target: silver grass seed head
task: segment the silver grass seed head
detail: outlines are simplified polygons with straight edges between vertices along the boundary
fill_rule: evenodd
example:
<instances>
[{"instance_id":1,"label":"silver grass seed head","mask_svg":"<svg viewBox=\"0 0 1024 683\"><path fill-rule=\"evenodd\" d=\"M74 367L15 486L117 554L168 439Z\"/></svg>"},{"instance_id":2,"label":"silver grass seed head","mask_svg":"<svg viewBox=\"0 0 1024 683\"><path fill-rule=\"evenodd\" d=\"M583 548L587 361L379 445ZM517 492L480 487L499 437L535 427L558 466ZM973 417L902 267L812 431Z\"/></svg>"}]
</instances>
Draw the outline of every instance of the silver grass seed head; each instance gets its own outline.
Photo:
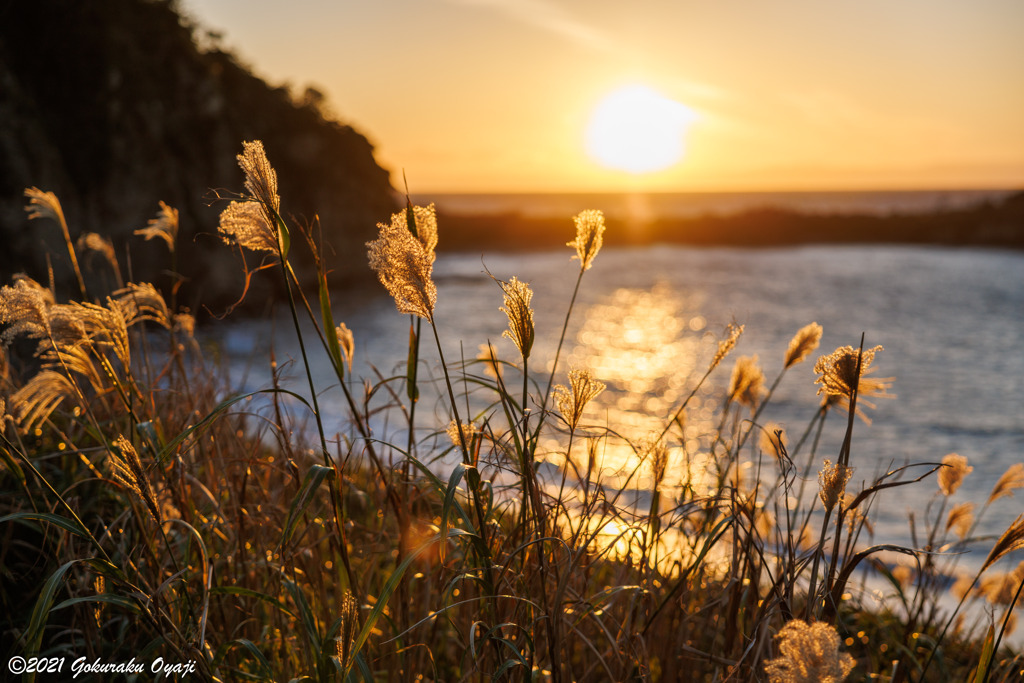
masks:
<instances>
[{"instance_id":1,"label":"silver grass seed head","mask_svg":"<svg viewBox=\"0 0 1024 683\"><path fill-rule=\"evenodd\" d=\"M351 667L353 657L352 648L359 631L359 616L357 603L352 593L346 590L343 596L340 617L339 633L336 639L336 655L344 673Z\"/></svg>"},{"instance_id":2,"label":"silver grass seed head","mask_svg":"<svg viewBox=\"0 0 1024 683\"><path fill-rule=\"evenodd\" d=\"M839 463L834 464L827 458L819 475L819 497L827 511L831 511L842 498L845 491L845 487L852 474L853 469Z\"/></svg>"},{"instance_id":3,"label":"silver grass seed head","mask_svg":"<svg viewBox=\"0 0 1024 683\"><path fill-rule=\"evenodd\" d=\"M423 239L412 234L408 228L404 212L391 215L391 224L378 223L379 239L367 243L369 264L394 300L399 313L413 314L431 321L437 297L436 287L432 280L432 269L435 256L433 249L436 244L436 221L433 225L432 236L430 223L426 218L422 225L423 231L418 233ZM428 206L429 214L433 216L433 208Z\"/></svg>"},{"instance_id":4,"label":"silver grass seed head","mask_svg":"<svg viewBox=\"0 0 1024 683\"><path fill-rule=\"evenodd\" d=\"M162 201L159 201L160 210L155 217L149 220L146 227L135 230L133 234L141 236L147 241L156 238L163 240L171 251L174 252L179 226L179 211Z\"/></svg>"},{"instance_id":5,"label":"silver grass seed head","mask_svg":"<svg viewBox=\"0 0 1024 683\"><path fill-rule=\"evenodd\" d=\"M6 285L0 288L0 326L6 326L0 337L0 341L7 343L22 335L32 338L42 338L50 335L50 319L49 310L55 303L53 292L28 277L16 276L13 287Z\"/></svg>"},{"instance_id":6,"label":"silver grass seed head","mask_svg":"<svg viewBox=\"0 0 1024 683\"><path fill-rule=\"evenodd\" d=\"M520 352L524 361L528 359L533 346L535 332L534 328L533 311L530 305L533 293L528 284L514 276L507 282L499 282L504 292L504 306L498 308L508 316L509 328L502 335L512 340Z\"/></svg>"},{"instance_id":7,"label":"silver grass seed head","mask_svg":"<svg viewBox=\"0 0 1024 683\"><path fill-rule=\"evenodd\" d=\"M122 435L113 442L113 447L110 451L114 466L114 474L115 478L138 496L158 524L162 524L162 518L157 500L137 452L128 439Z\"/></svg>"},{"instance_id":8,"label":"silver grass seed head","mask_svg":"<svg viewBox=\"0 0 1024 683\"><path fill-rule=\"evenodd\" d=\"M81 235L76 242L76 247L80 252L86 250L96 252L102 256L113 269L118 270L116 254L111 240L97 233L91 232L86 232Z\"/></svg>"},{"instance_id":9,"label":"silver grass seed head","mask_svg":"<svg viewBox=\"0 0 1024 683\"><path fill-rule=\"evenodd\" d=\"M244 185L249 195L257 200L265 207L277 214L280 209L280 201L276 173L270 164L261 141L257 140L243 143L243 153L236 157L241 168L245 174L246 178Z\"/></svg>"},{"instance_id":10,"label":"silver grass seed head","mask_svg":"<svg viewBox=\"0 0 1024 683\"><path fill-rule=\"evenodd\" d=\"M50 218L63 225L65 224L65 220L61 205L57 197L53 192L43 191L35 187L25 189L24 195L29 198L29 204L25 208L29 219Z\"/></svg>"},{"instance_id":11,"label":"silver grass seed head","mask_svg":"<svg viewBox=\"0 0 1024 683\"><path fill-rule=\"evenodd\" d=\"M1024 548L1024 515L1021 515L1007 528L996 542L982 566L980 572L984 572L989 567L1000 559L1011 552Z\"/></svg>"},{"instance_id":12,"label":"silver grass seed head","mask_svg":"<svg viewBox=\"0 0 1024 683\"><path fill-rule=\"evenodd\" d=\"M218 230L225 243L238 245L252 251L274 254L278 253L278 241L274 228L260 203L248 201L231 201L221 214Z\"/></svg>"},{"instance_id":13,"label":"silver grass seed head","mask_svg":"<svg viewBox=\"0 0 1024 683\"><path fill-rule=\"evenodd\" d=\"M744 330L744 325L738 325L734 323L728 323L723 339L718 342L717 348L709 367L709 372L717 367L721 362L733 349Z\"/></svg>"},{"instance_id":14,"label":"silver grass seed head","mask_svg":"<svg viewBox=\"0 0 1024 683\"><path fill-rule=\"evenodd\" d=\"M570 386L556 385L553 390L556 404L563 418L569 426L570 430L575 431L578 426L586 405L606 388L605 384L592 378L590 370L586 369L571 369L568 374Z\"/></svg>"},{"instance_id":15,"label":"silver grass seed head","mask_svg":"<svg viewBox=\"0 0 1024 683\"><path fill-rule=\"evenodd\" d=\"M799 330L789 343L784 359L784 368L789 368L801 362L819 346L823 330L822 326L816 322L812 322Z\"/></svg>"},{"instance_id":16,"label":"silver grass seed head","mask_svg":"<svg viewBox=\"0 0 1024 683\"><path fill-rule=\"evenodd\" d=\"M339 342L339 346L342 353L343 358L347 364L350 372L352 371L352 366L354 354L354 335L343 321L337 326L335 331Z\"/></svg>"},{"instance_id":17,"label":"silver grass seed head","mask_svg":"<svg viewBox=\"0 0 1024 683\"><path fill-rule=\"evenodd\" d=\"M581 263L581 271L587 271L591 266L593 261L603 244L603 235L605 231L604 214L599 210L586 210L575 216L574 221L576 229L576 238L572 241L567 243L567 246L574 247L576 251L575 259L579 259Z\"/></svg>"},{"instance_id":18,"label":"silver grass seed head","mask_svg":"<svg viewBox=\"0 0 1024 683\"><path fill-rule=\"evenodd\" d=\"M1000 498L1013 495L1013 490L1024 487L1024 464L1020 463L1015 463L1007 469L994 486L987 501L988 504Z\"/></svg>"},{"instance_id":19,"label":"silver grass seed head","mask_svg":"<svg viewBox=\"0 0 1024 683\"><path fill-rule=\"evenodd\" d=\"M114 292L112 298L122 309L129 327L144 321L154 322L165 328L170 328L172 324L172 317L168 307L161 293L150 283L128 283L125 287Z\"/></svg>"},{"instance_id":20,"label":"silver grass seed head","mask_svg":"<svg viewBox=\"0 0 1024 683\"><path fill-rule=\"evenodd\" d=\"M807 623L801 620L792 620L781 629L777 636L779 656L765 663L765 670L771 683L841 683L854 668L855 662L851 655L839 651L840 639L834 627L824 622Z\"/></svg>"},{"instance_id":21,"label":"silver grass seed head","mask_svg":"<svg viewBox=\"0 0 1024 683\"><path fill-rule=\"evenodd\" d=\"M30 433L41 423L46 421L57 407L67 398L76 396L74 387L64 374L51 370L43 370L35 375L10 397L12 406L16 406L14 418L16 424L23 434Z\"/></svg>"},{"instance_id":22,"label":"silver grass seed head","mask_svg":"<svg viewBox=\"0 0 1024 683\"><path fill-rule=\"evenodd\" d=\"M756 408L766 392L765 386L765 378L762 370L759 365L758 355L752 356L742 356L736 359L730 382L729 397L739 403L748 407L752 410Z\"/></svg>"},{"instance_id":23,"label":"silver grass seed head","mask_svg":"<svg viewBox=\"0 0 1024 683\"><path fill-rule=\"evenodd\" d=\"M938 485L942 493L946 496L951 496L956 492L966 477L973 471L973 467L968 464L968 458L955 453L950 453L943 457L942 462L943 467L940 468L937 476L938 480Z\"/></svg>"}]
</instances>

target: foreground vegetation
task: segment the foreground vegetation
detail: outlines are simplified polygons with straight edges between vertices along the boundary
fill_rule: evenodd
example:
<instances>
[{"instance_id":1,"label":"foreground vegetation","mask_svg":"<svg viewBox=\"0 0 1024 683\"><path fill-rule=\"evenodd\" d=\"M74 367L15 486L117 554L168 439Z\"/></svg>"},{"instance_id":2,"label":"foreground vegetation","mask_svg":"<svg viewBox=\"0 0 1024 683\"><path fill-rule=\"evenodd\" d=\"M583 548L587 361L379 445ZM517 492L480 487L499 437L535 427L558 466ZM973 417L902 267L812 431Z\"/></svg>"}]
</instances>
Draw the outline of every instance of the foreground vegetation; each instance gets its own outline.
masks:
<instances>
[{"instance_id":1,"label":"foreground vegetation","mask_svg":"<svg viewBox=\"0 0 1024 683\"><path fill-rule=\"evenodd\" d=\"M255 253L286 291L300 347L304 387L283 386L273 357L271 388L236 396L192 336L194 321L149 284L123 283L103 299L90 292L79 265L86 249L101 255L93 264L120 281L120 265L101 237L85 235L76 247L55 195L28 189L30 215L59 226L79 285L73 300L59 301L52 288L21 277L1 292L3 419L0 519L4 643L9 656L191 663L194 677L222 680L811 681L1000 681L1018 678L1024 662L1002 643L1014 622L1024 568L1002 569L1007 555L1024 546L1024 517L998 538L978 572L959 571L957 550L971 540L988 504L1024 485L1024 464L1009 468L980 509L950 500L971 468L960 455L894 470L855 485L854 423L891 384L870 374L881 347L844 346L816 360L821 406L795 434L760 420L780 377L815 352L822 332L814 322L795 333L770 387L756 358L736 358L711 429L694 434L687 405L730 356L744 328L731 325L712 350L703 376L663 420L663 429L636 438L587 409L605 387L585 368L561 368L561 350L579 287L601 247L605 224L596 210L577 215L573 247L580 270L551 368L530 363L535 334L528 283L496 280L514 354L505 358L489 343L478 360L444 359L444 321L434 318L437 291L431 279L438 230L432 207L413 207L393 216L368 246L371 266L411 324L405 374L371 381L351 377L355 334L334 320L315 230L299 230L282 220L276 176L259 143L246 143L239 160L246 177L244 194L223 209L223 239ZM876 497L937 483L920 549L870 544L870 511ZM327 389L340 393L349 410L346 433L326 434L318 396ZM139 235L176 248L177 212L167 205ZM320 273L317 291L303 291L291 265L293 249L309 249ZM417 410L436 387L451 421L444 432ZM420 354L431 345L441 357L439 388L420 378ZM383 419L404 424L405 441L389 444L375 430ZM816 452L825 429L845 434L839 453ZM325 353L336 377L315 377L308 358ZM869 579L882 586L887 599L865 604ZM624 469L609 466L608 452L631 452ZM316 336L303 338L298 322L308 316ZM947 578L962 573L950 599Z\"/></svg>"}]
</instances>

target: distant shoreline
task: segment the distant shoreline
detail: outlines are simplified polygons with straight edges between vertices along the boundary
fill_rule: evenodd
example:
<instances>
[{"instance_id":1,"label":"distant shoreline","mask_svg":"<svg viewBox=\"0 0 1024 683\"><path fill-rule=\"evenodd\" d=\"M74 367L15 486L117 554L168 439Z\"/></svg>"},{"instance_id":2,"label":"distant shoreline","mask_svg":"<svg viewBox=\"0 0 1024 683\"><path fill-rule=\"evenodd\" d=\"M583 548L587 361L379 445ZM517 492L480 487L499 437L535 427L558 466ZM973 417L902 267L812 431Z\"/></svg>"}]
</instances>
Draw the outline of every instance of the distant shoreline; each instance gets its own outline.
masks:
<instances>
[{"instance_id":1,"label":"distant shoreline","mask_svg":"<svg viewBox=\"0 0 1024 683\"><path fill-rule=\"evenodd\" d=\"M707 214L733 214L745 211L772 208L808 213L888 215L898 213L928 213L973 208L986 203L1001 203L1021 188L974 188L969 189L790 191L638 192L623 191L605 192L452 192L412 194L413 203L420 205L435 204L439 212L474 216L516 213L528 218L563 218L585 209L601 209L608 217L626 219L632 217L691 218Z\"/></svg>"},{"instance_id":2,"label":"distant shoreline","mask_svg":"<svg viewBox=\"0 0 1024 683\"><path fill-rule=\"evenodd\" d=\"M685 215L627 217L623 212L607 211L606 243L610 245L641 245L661 242L690 245L764 247L803 244L928 244L958 246L984 246L1024 249L1024 192L1007 192L1001 199L926 211L819 211L767 205L730 211L706 209ZM561 246L572 236L571 212L558 216L540 215L526 203L522 210L482 210L482 202L473 213L445 210L440 194L438 215L443 237L441 247L442 251L462 251L482 248L527 251ZM563 195L575 199L585 199L587 195Z\"/></svg>"}]
</instances>

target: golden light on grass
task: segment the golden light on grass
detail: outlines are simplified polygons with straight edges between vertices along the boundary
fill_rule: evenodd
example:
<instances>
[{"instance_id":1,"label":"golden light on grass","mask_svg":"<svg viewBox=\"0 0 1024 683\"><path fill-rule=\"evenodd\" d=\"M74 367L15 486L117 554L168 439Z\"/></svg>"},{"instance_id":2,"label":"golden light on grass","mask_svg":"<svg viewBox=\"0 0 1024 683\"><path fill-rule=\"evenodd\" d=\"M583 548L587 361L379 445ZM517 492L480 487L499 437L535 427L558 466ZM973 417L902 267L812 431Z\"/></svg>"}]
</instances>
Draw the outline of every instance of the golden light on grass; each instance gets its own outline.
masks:
<instances>
[{"instance_id":1,"label":"golden light on grass","mask_svg":"<svg viewBox=\"0 0 1024 683\"><path fill-rule=\"evenodd\" d=\"M244 185L249 196L247 201L233 201L221 212L219 230L225 242L238 245L255 252L276 253L280 247L275 225L280 207L280 199L278 195L276 173L270 164L261 141L243 142L243 153L235 157L246 176Z\"/></svg>"},{"instance_id":2,"label":"golden light on grass","mask_svg":"<svg viewBox=\"0 0 1024 683\"><path fill-rule=\"evenodd\" d=\"M414 207L416 236L411 232L407 223L406 212L394 213L389 224L378 223L379 239L367 243L370 265L393 298L400 313L408 313L431 321L437 298L436 287L432 280L432 269L435 258L434 247L436 243L436 222L433 222L434 211L431 207Z\"/></svg>"},{"instance_id":3,"label":"golden light on grass","mask_svg":"<svg viewBox=\"0 0 1024 683\"><path fill-rule=\"evenodd\" d=\"M771 683L838 683L846 678L856 663L850 655L839 651L840 639L834 627L822 622L808 624L800 620L792 620L785 625L777 636L780 656L766 663L765 670Z\"/></svg>"},{"instance_id":4,"label":"golden light on grass","mask_svg":"<svg viewBox=\"0 0 1024 683\"><path fill-rule=\"evenodd\" d=\"M606 385L599 381L593 380L590 371L586 369L573 369L568 372L570 388L558 384L554 388L555 401L561 414L572 431L576 429L582 416L585 406L594 398L604 390Z\"/></svg>"},{"instance_id":5,"label":"golden light on grass","mask_svg":"<svg viewBox=\"0 0 1024 683\"><path fill-rule=\"evenodd\" d=\"M455 420L450 420L446 430L447 435L454 447L459 447L461 442L459 433L460 427ZM469 422L461 424L462 437L466 444L470 444L473 438L479 431L475 424Z\"/></svg>"},{"instance_id":6,"label":"golden light on grass","mask_svg":"<svg viewBox=\"0 0 1024 683\"><path fill-rule=\"evenodd\" d=\"M814 382L821 385L818 390L818 395L824 395L823 404L828 405L836 403L848 408L856 390L857 400L856 412L866 423L871 424L861 407L875 408L875 405L866 399L870 397L891 398L888 390L892 383L892 378L874 378L866 376L873 371L871 365L877 352L882 351L882 346L877 346L861 351L850 346L840 347L830 354L819 357L814 367L814 372L820 376Z\"/></svg>"},{"instance_id":7,"label":"golden light on grass","mask_svg":"<svg viewBox=\"0 0 1024 683\"><path fill-rule=\"evenodd\" d=\"M234 650L230 664L197 658L204 679L236 670L271 678L363 675L443 670L465 680L489 675L506 661L529 661L552 679L626 680L649 663L666 680L718 677L729 666L735 680L842 681L857 661L858 677L885 676L897 647L922 680L950 625L964 652L983 650L959 606L942 632L936 576L957 576L956 554L899 566L892 573L922 618L885 626L847 583L858 562L885 545L859 551L858 534L872 536L870 499L900 468L847 494L849 450L820 467L818 494L826 512L820 534L813 533L809 472L825 456L795 440L791 462L782 427L755 417L741 428L760 432L760 450L730 445L737 428L724 419L737 407L719 399L726 378L707 379L734 349L744 328L730 324L719 342L708 341L698 299L660 284L648 290L622 288L588 308L567 361L529 372L527 357L551 332L540 318L535 331L531 288L516 278L501 283L511 340L521 355L522 398L507 388L493 344L480 345L481 375L493 370L494 382L466 373L453 385L432 323L451 412L420 423L386 376L363 381L363 401L341 380L350 424L327 446L310 363L302 352L312 400L307 414L231 407L253 394L222 400L231 390L203 361L201 345L179 343L196 321L148 283L127 283L108 297L66 301L24 276L0 290L0 418L19 429L3 430L0 467L8 491L0 522L23 519L68 532L41 535L39 549L8 564L50 594L61 579L75 598L51 609L46 599L23 602L11 623L28 623L27 650L37 651L45 634L77 629L96 642L113 629L127 636L116 652L133 652L160 637L173 652ZM369 244L371 261L400 310L431 319L437 295L430 277L438 231L433 207L408 207ZM277 208L276 179L258 144L241 156L250 216L289 283L300 284L287 259L287 226ZM1024 516L999 537L975 578L956 582L954 592L975 598L975 609L1016 603L1024 568L982 576L992 565L1024 547ZM864 379L875 352L844 347L818 361L819 382L830 403L884 392L889 380ZM942 505L921 517L928 537L939 543L989 532L972 502L953 506L935 492ZM762 370L752 356L738 358L726 391L736 405L770 407ZM353 359L353 332L324 314L323 349L336 370ZM601 243L599 216L587 211L577 217L576 252L582 277ZM821 339L814 323L797 332L784 357L785 369L808 358ZM950 454L937 477L944 493L952 495L970 470L965 459ZM1024 487L1024 464L1016 464L998 479L989 503ZM431 471L448 454L446 434L462 455L462 470ZM7 369L7 347L14 341L33 357ZM960 681L978 662L966 656L947 677ZM323 465L316 460L308 415L317 421ZM56 213L56 198L38 191L38 210ZM73 563L89 562L87 573L62 579ZM99 500L83 487L110 478ZM85 602L96 593L104 600L101 614ZM550 386L567 365L570 369L565 386ZM1000 681L1016 660L992 669ZM831 624L842 607L841 638ZM688 661L671 671L681 648ZM154 616L140 621L134 603ZM464 633L480 640L466 651ZM824 410L807 426L824 426Z\"/></svg>"},{"instance_id":8,"label":"golden light on grass","mask_svg":"<svg viewBox=\"0 0 1024 683\"><path fill-rule=\"evenodd\" d=\"M113 446L109 451L113 465L113 474L115 479L135 494L143 503L158 524L162 523L161 513L153 490L137 452L131 443L122 434L114 441Z\"/></svg>"},{"instance_id":9,"label":"golden light on grass","mask_svg":"<svg viewBox=\"0 0 1024 683\"><path fill-rule=\"evenodd\" d=\"M589 269L603 243L603 235L605 231L604 214L599 210L585 210L574 217L577 234L575 240L568 242L567 246L574 247L577 255L572 258L578 258L581 262L581 270L585 271Z\"/></svg>"},{"instance_id":10,"label":"golden light on grass","mask_svg":"<svg viewBox=\"0 0 1024 683\"><path fill-rule=\"evenodd\" d=\"M530 306L533 294L528 283L520 281L517 277L513 276L509 281L500 283L504 293L504 305L498 309L505 313L509 321L509 329L502 334L513 341L524 360L528 359L534 342L534 333L533 310Z\"/></svg>"},{"instance_id":11,"label":"golden light on grass","mask_svg":"<svg viewBox=\"0 0 1024 683\"><path fill-rule=\"evenodd\" d=\"M685 155L685 135L690 124L697 118L695 112L684 104L673 100L644 85L628 85L611 92L596 106L586 131L586 150L592 158L605 167L640 174L662 170L677 164Z\"/></svg>"}]
</instances>

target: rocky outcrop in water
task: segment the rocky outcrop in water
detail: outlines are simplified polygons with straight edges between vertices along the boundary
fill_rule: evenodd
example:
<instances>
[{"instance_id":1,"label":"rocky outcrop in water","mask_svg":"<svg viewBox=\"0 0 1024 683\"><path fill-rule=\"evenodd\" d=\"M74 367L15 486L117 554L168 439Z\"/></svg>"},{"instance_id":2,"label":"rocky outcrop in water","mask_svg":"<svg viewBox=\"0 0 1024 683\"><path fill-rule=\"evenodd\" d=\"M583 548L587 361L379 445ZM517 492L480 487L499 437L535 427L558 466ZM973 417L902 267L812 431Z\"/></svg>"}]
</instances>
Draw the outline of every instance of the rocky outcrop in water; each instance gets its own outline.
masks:
<instances>
[{"instance_id":1,"label":"rocky outcrop in water","mask_svg":"<svg viewBox=\"0 0 1024 683\"><path fill-rule=\"evenodd\" d=\"M232 55L214 47L199 49L200 30L181 17L170 0L0 0L0 278L6 283L12 273L24 271L44 281L47 276L46 243L57 281L68 292L71 274L56 225L26 219L24 189L33 185L58 194L73 234L94 231L111 238L124 270L131 268L134 279L170 283L165 273L170 263L165 244L131 236L158 212L160 199L180 210L178 269L186 278L178 300L219 310L239 296L243 282L237 253L224 246L214 234L223 203L213 201L212 189L242 190L242 175L235 160L244 140L261 139L278 174L283 213L307 224L317 216L335 285L368 275L364 242L374 237L376 221L386 220L396 204L387 172L376 164L370 143L358 131L324 116L321 97L312 89L301 99L256 77ZM251 303L265 303L280 278L257 277ZM308 252L296 238L296 259Z\"/></svg>"}]
</instances>

